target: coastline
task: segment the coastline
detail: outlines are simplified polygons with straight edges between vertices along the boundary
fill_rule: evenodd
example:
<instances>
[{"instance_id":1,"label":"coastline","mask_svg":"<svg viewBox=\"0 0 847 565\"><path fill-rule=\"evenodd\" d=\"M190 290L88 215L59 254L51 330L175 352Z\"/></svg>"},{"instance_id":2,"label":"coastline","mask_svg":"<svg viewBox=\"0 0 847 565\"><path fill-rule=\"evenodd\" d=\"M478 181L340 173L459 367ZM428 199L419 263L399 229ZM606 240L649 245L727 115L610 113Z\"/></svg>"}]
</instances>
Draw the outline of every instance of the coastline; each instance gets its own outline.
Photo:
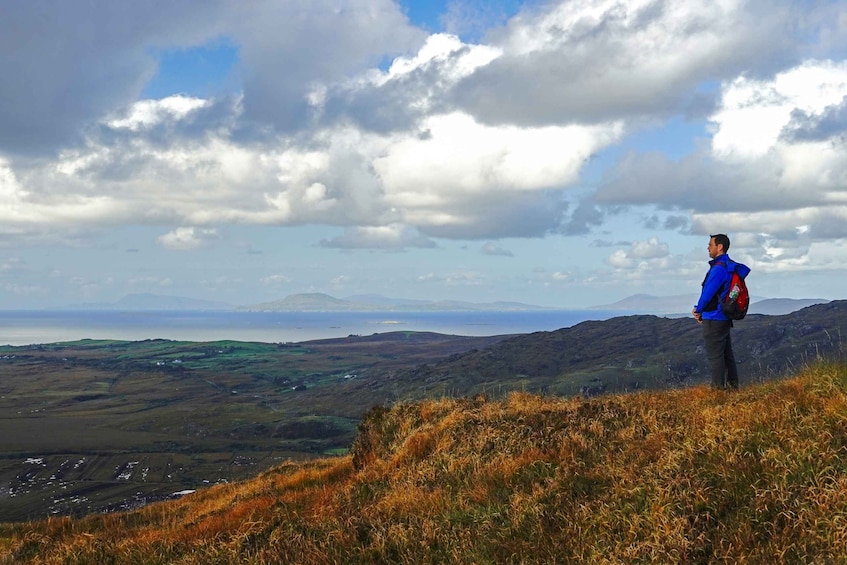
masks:
<instances>
[{"instance_id":1,"label":"coastline","mask_svg":"<svg viewBox=\"0 0 847 565\"><path fill-rule=\"evenodd\" d=\"M156 339L202 342L226 340L268 342L296 342L398 331L424 331L454 335L483 336L531 333L537 331L551 331L589 320L603 320L630 313L618 311L572 310L452 312L266 312L149 310L118 311L96 310L0 310L0 345L20 346L94 339L133 341Z\"/></svg>"}]
</instances>

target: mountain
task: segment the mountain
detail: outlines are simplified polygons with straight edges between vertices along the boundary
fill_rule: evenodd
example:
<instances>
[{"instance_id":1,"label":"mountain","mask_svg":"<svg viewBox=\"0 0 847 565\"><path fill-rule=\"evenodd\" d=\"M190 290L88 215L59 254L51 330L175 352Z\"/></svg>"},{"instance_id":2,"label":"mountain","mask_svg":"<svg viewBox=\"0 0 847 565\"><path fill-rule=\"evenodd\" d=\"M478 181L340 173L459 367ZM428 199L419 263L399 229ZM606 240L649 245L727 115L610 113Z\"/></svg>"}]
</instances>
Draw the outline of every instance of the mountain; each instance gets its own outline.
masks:
<instances>
[{"instance_id":1,"label":"mountain","mask_svg":"<svg viewBox=\"0 0 847 565\"><path fill-rule=\"evenodd\" d=\"M784 315L801 309L810 306L818 304L826 304L830 300L822 299L797 299L776 298L772 299L764 299L759 301L751 302L749 309L749 313L754 314L777 315Z\"/></svg>"},{"instance_id":2,"label":"mountain","mask_svg":"<svg viewBox=\"0 0 847 565\"><path fill-rule=\"evenodd\" d=\"M346 297L343 300L356 303L367 304L389 308L423 307L431 303L432 301L416 299L393 298L377 294L360 294Z\"/></svg>"},{"instance_id":3,"label":"mountain","mask_svg":"<svg viewBox=\"0 0 847 565\"><path fill-rule=\"evenodd\" d=\"M595 310L618 311L626 311L630 313L637 313L663 315L688 315L699 297L697 293L692 294L660 296L645 294L636 294L610 304L595 306L591 308ZM752 298L749 312L757 314L780 315L789 313L811 305L827 303L826 299L799 299L777 298L772 299Z\"/></svg>"},{"instance_id":4,"label":"mountain","mask_svg":"<svg viewBox=\"0 0 847 565\"><path fill-rule=\"evenodd\" d=\"M447 397L372 409L363 419L349 455L299 462L285 461L249 480L212 486L130 512L4 524L0 530L0 563L110 563L181 564L234 563L360 564L389 563L841 563L847 546L847 451L844 446L847 405L847 365L833 363L799 367L784 382L753 385L731 394L702 387L591 399L544 397L519 392L501 400Z\"/></svg>"},{"instance_id":5,"label":"mountain","mask_svg":"<svg viewBox=\"0 0 847 565\"><path fill-rule=\"evenodd\" d=\"M323 293L302 293L288 296L280 300L240 307L239 310L252 311L349 311L370 310L374 308L364 304L360 304L336 298Z\"/></svg>"},{"instance_id":6,"label":"mountain","mask_svg":"<svg viewBox=\"0 0 847 565\"><path fill-rule=\"evenodd\" d=\"M229 310L234 309L232 305L220 302L176 296L160 295L148 293L140 293L127 295L114 303L85 303L71 306L70 309L104 310Z\"/></svg>"},{"instance_id":7,"label":"mountain","mask_svg":"<svg viewBox=\"0 0 847 565\"><path fill-rule=\"evenodd\" d=\"M636 294L610 304L599 305L589 308L595 310L618 311L626 311L632 313L639 313L663 315L668 314L688 314L699 296L695 293L680 295L657 296L646 294Z\"/></svg>"},{"instance_id":8,"label":"mountain","mask_svg":"<svg viewBox=\"0 0 847 565\"><path fill-rule=\"evenodd\" d=\"M322 293L292 294L280 300L245 306L238 309L246 311L318 311L331 312L354 311L366 312L371 311L389 312L394 311L413 312L428 311L529 311L546 310L550 308L514 302L477 303L458 301L431 301L390 298L372 294L351 296L346 299L341 299Z\"/></svg>"}]
</instances>

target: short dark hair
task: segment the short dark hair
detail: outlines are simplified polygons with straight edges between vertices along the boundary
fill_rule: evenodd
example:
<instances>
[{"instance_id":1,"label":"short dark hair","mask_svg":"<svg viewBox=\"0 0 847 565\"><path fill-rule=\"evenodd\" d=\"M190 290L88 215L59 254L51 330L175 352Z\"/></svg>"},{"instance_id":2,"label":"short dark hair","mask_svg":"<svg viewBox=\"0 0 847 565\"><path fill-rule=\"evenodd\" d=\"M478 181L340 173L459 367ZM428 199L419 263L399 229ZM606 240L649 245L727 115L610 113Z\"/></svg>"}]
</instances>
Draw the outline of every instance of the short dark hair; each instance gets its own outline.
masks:
<instances>
[{"instance_id":1,"label":"short dark hair","mask_svg":"<svg viewBox=\"0 0 847 565\"><path fill-rule=\"evenodd\" d=\"M730 241L729 237L725 234L717 234L709 236L714 239L716 245L722 245L724 252L728 251L730 247Z\"/></svg>"}]
</instances>

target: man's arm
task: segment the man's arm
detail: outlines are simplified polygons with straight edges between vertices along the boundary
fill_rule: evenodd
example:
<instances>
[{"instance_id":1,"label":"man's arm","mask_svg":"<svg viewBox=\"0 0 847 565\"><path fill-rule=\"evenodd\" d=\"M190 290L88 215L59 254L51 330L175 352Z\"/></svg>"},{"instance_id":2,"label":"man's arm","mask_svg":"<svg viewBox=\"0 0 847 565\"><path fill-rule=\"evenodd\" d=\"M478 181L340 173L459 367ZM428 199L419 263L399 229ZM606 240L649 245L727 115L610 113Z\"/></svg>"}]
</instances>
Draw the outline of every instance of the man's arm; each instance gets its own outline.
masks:
<instances>
[{"instance_id":1,"label":"man's arm","mask_svg":"<svg viewBox=\"0 0 847 565\"><path fill-rule=\"evenodd\" d=\"M719 293L728 272L725 265L721 263L717 263L710 268L704 282L700 297L692 312L696 318L701 317L703 311L707 304Z\"/></svg>"}]
</instances>

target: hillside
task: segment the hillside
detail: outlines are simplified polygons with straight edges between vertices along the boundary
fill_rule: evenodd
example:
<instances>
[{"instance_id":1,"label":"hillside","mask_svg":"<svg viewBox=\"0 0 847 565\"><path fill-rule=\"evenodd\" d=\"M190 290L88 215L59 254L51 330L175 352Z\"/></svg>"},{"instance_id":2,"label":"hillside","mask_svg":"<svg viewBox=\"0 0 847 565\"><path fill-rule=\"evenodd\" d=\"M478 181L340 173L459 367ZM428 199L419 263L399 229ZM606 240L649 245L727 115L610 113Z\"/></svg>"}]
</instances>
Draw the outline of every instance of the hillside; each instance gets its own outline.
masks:
<instances>
[{"instance_id":1,"label":"hillside","mask_svg":"<svg viewBox=\"0 0 847 565\"><path fill-rule=\"evenodd\" d=\"M369 373L368 394L375 398L388 398L388 391L403 390L413 399L442 395L469 396L479 393L494 395L516 390L547 394L582 395L649 389L660 389L706 383L707 365L703 348L702 329L692 318L667 318L643 315L584 322L568 328L513 336L486 347L455 355L437 363L391 371L380 371L377 366ZM843 348L842 336L847 335L847 300L811 306L782 316L751 315L736 323L732 334L733 346L743 383L757 382L778 376L814 357L839 352ZM347 383L347 394L354 397L364 382Z\"/></svg>"},{"instance_id":2,"label":"hillside","mask_svg":"<svg viewBox=\"0 0 847 565\"><path fill-rule=\"evenodd\" d=\"M583 399L566 399L514 393L499 402L482 398L428 400L372 410L362 422L350 456L279 466L249 481L211 487L174 501L152 504L135 512L92 516L76 521L66 518L0 526L0 563L321 563L584 563L835 562L843 558L847 531L847 368L844 364L820 363L799 369L793 377L726 393L700 387Z\"/></svg>"}]
</instances>

